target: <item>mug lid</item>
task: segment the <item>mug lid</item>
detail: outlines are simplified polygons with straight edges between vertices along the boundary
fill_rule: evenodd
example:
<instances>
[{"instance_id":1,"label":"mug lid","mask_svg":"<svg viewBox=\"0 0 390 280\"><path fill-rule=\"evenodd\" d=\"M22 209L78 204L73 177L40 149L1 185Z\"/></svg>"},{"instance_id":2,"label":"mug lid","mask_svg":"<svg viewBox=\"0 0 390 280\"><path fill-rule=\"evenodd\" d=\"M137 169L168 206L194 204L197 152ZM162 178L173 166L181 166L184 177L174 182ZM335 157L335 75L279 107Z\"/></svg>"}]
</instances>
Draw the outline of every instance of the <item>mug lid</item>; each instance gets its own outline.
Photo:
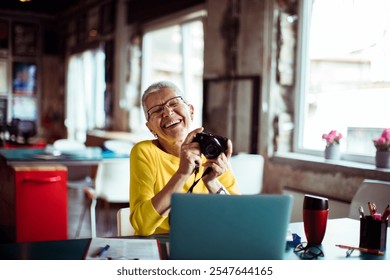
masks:
<instances>
[{"instance_id":1,"label":"mug lid","mask_svg":"<svg viewBox=\"0 0 390 280\"><path fill-rule=\"evenodd\" d=\"M305 209L312 210L327 210L328 208L328 198L312 195L310 195L306 194L304 200L303 208Z\"/></svg>"}]
</instances>

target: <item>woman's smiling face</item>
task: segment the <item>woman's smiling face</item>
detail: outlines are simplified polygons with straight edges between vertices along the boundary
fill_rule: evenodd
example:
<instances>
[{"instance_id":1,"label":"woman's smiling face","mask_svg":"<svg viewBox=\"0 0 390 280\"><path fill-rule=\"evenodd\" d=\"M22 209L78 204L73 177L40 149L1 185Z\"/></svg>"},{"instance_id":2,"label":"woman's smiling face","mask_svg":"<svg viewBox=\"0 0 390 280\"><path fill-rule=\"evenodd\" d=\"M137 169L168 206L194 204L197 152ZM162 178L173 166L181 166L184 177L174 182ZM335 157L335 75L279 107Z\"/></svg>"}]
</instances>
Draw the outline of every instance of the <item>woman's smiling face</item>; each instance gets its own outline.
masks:
<instances>
[{"instance_id":1,"label":"woman's smiling face","mask_svg":"<svg viewBox=\"0 0 390 280\"><path fill-rule=\"evenodd\" d=\"M157 136L159 142L164 146L167 144L171 145L174 143L181 143L190 131L193 115L193 106L186 103L181 98L176 95L175 91L170 88L163 88L155 92L149 94L145 101L146 109L147 107L149 113L146 125L153 134ZM160 108L157 111L156 108Z\"/></svg>"}]
</instances>

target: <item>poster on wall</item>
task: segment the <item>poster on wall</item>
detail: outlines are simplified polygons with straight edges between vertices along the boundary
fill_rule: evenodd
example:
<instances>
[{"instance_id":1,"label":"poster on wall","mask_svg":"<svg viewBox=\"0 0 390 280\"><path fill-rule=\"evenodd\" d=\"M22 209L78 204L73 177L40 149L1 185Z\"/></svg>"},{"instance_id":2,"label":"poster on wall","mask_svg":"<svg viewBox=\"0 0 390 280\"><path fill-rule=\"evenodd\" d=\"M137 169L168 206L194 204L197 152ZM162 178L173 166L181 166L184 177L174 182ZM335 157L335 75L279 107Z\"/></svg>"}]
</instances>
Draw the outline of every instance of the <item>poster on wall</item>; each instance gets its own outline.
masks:
<instances>
[{"instance_id":1,"label":"poster on wall","mask_svg":"<svg viewBox=\"0 0 390 280\"><path fill-rule=\"evenodd\" d=\"M36 84L37 86L36 77L37 67L35 63L15 62L13 64L12 91L14 95L18 95L31 96L36 94Z\"/></svg>"},{"instance_id":2,"label":"poster on wall","mask_svg":"<svg viewBox=\"0 0 390 280\"><path fill-rule=\"evenodd\" d=\"M13 118L24 120L29 120L33 121L37 120L37 100L35 97L19 96L13 96L12 101L12 114Z\"/></svg>"},{"instance_id":3,"label":"poster on wall","mask_svg":"<svg viewBox=\"0 0 390 280\"><path fill-rule=\"evenodd\" d=\"M12 40L13 52L13 56L36 56L37 52L37 43L38 29L37 25L28 23L14 23L12 27L13 41Z\"/></svg>"}]
</instances>

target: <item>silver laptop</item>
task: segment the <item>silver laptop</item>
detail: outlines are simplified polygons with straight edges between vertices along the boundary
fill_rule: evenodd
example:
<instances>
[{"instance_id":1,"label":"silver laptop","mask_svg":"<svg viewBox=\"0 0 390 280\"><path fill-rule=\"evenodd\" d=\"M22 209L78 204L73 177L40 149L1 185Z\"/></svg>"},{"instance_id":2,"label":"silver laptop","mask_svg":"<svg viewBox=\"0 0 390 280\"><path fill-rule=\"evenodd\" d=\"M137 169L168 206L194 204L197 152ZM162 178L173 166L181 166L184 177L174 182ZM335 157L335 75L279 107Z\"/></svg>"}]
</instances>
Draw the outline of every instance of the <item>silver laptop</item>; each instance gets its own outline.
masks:
<instances>
[{"instance_id":1,"label":"silver laptop","mask_svg":"<svg viewBox=\"0 0 390 280\"><path fill-rule=\"evenodd\" d=\"M292 197L287 195L222 195L200 194L173 194L172 199L172 206L170 216L170 232L169 251L170 259L180 259L217 260L232 259L241 260L245 259L264 260L283 259L286 248L286 238L292 205Z\"/></svg>"}]
</instances>

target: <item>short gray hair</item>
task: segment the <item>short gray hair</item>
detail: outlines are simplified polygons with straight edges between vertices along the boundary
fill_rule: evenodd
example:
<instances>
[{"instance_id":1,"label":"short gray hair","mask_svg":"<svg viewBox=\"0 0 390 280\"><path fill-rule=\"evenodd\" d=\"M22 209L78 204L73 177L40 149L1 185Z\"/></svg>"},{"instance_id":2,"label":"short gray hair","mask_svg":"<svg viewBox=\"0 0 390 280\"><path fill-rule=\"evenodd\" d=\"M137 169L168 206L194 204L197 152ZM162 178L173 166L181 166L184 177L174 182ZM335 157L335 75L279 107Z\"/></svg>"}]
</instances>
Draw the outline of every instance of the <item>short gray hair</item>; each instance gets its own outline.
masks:
<instances>
[{"instance_id":1,"label":"short gray hair","mask_svg":"<svg viewBox=\"0 0 390 280\"><path fill-rule=\"evenodd\" d=\"M173 83L169 81L159 81L150 85L144 92L142 96L142 100L141 100L146 120L148 120L148 115L146 106L145 102L147 98L150 94L158 91L165 88L168 88L172 90L176 93L176 96L182 95L182 91Z\"/></svg>"}]
</instances>

